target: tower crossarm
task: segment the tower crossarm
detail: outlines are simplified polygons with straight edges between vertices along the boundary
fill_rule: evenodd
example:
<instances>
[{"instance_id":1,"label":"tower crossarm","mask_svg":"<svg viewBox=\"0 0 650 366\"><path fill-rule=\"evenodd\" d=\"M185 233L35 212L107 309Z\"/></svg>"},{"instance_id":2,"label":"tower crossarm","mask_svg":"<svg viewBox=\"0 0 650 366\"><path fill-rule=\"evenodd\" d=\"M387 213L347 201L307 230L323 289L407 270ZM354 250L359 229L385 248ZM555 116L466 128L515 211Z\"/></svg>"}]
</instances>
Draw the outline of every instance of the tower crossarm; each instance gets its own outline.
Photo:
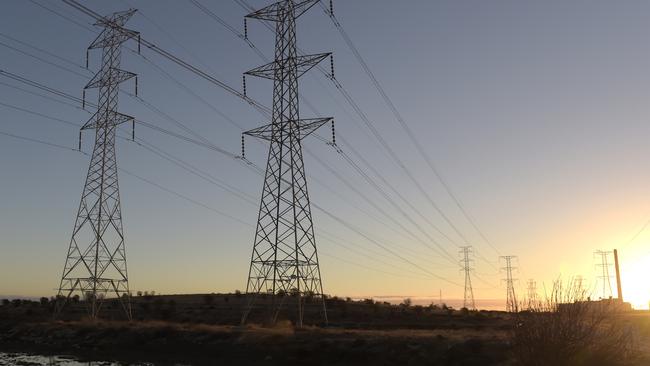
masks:
<instances>
[{"instance_id":1,"label":"tower crossarm","mask_svg":"<svg viewBox=\"0 0 650 366\"><path fill-rule=\"evenodd\" d=\"M302 119L297 121L297 126L296 131L300 139L303 139L333 119L332 117L325 117L323 118ZM269 124L244 132L244 135L255 137L268 141L281 142L280 134L274 131L274 124ZM281 125L290 125L289 120Z\"/></svg>"},{"instance_id":2,"label":"tower crossarm","mask_svg":"<svg viewBox=\"0 0 650 366\"><path fill-rule=\"evenodd\" d=\"M108 72L101 72L96 74L88 83L83 89L97 88L111 84L118 84L130 79L136 76L136 73L130 72L115 68L111 68Z\"/></svg>"},{"instance_id":3,"label":"tower crossarm","mask_svg":"<svg viewBox=\"0 0 650 366\"><path fill-rule=\"evenodd\" d=\"M111 122L112 125L115 126L128 122L134 122L134 117L128 115L113 111L102 111L98 110L80 129L83 130L95 129L99 127L103 127L103 124L107 122L103 120L108 113L109 117L106 120Z\"/></svg>"},{"instance_id":4,"label":"tower crossarm","mask_svg":"<svg viewBox=\"0 0 650 366\"><path fill-rule=\"evenodd\" d=\"M106 17L102 17L93 25L107 28L116 27L122 27L138 10L131 8L131 9L114 13Z\"/></svg>"},{"instance_id":5,"label":"tower crossarm","mask_svg":"<svg viewBox=\"0 0 650 366\"><path fill-rule=\"evenodd\" d=\"M280 1L278 2L256 11L247 15L246 18L250 18L263 20L276 22L282 20L285 8L290 5L285 1ZM297 18L307 11L321 0L304 0L302 1L298 1L292 4L295 12L295 18Z\"/></svg>"},{"instance_id":6,"label":"tower crossarm","mask_svg":"<svg viewBox=\"0 0 650 366\"><path fill-rule=\"evenodd\" d=\"M326 58L332 54L330 53L319 53L321 54L306 55L300 56L290 59L277 60L246 72L245 75L255 76L272 80L276 80L280 76L284 74L280 71L289 65L293 65L294 61L297 69L297 77L300 77Z\"/></svg>"},{"instance_id":7,"label":"tower crossarm","mask_svg":"<svg viewBox=\"0 0 650 366\"><path fill-rule=\"evenodd\" d=\"M111 25L110 27L103 30L91 44L87 49L97 49L114 46L115 45L120 44L130 39L133 39L138 37L140 33L135 31L120 27L116 25ZM118 31L118 35L111 37L107 37L106 34L110 31L107 29Z\"/></svg>"},{"instance_id":8,"label":"tower crossarm","mask_svg":"<svg viewBox=\"0 0 650 366\"><path fill-rule=\"evenodd\" d=\"M116 13L109 17L104 17L98 20L94 25L104 27L104 28L95 39L87 49L93 49L109 47L120 44L130 39L139 37L140 33L135 31L124 28L123 26L135 13L137 9L132 9L122 12ZM109 32L117 32L117 34L109 34Z\"/></svg>"}]
</instances>

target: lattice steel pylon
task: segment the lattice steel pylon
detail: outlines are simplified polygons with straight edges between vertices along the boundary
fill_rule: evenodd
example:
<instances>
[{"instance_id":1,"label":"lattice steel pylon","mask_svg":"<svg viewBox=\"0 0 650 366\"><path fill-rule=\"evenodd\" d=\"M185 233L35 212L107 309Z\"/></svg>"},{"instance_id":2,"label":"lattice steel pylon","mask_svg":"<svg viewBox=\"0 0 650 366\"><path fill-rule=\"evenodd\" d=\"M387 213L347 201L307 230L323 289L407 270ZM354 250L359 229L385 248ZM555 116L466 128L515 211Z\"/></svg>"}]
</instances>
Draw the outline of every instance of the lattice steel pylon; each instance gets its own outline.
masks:
<instances>
[{"instance_id":1,"label":"lattice steel pylon","mask_svg":"<svg viewBox=\"0 0 650 366\"><path fill-rule=\"evenodd\" d=\"M527 294L528 308L531 309L538 303L537 284L537 282L533 279L528 279L527 282Z\"/></svg>"},{"instance_id":2,"label":"lattice steel pylon","mask_svg":"<svg viewBox=\"0 0 650 366\"><path fill-rule=\"evenodd\" d=\"M473 269L471 265L472 261L470 257L472 253L472 246L464 246L460 248L460 253L462 257L461 262L461 271L464 271L465 277L464 299L463 303L463 307L470 310L476 310L475 302L474 297L471 279L471 272Z\"/></svg>"},{"instance_id":3,"label":"lattice steel pylon","mask_svg":"<svg viewBox=\"0 0 650 366\"><path fill-rule=\"evenodd\" d=\"M602 292L602 299L611 298L613 295L611 284L610 267L614 264L609 260L609 256L612 255L612 251L605 251L599 250L594 252L594 256L600 258L600 263L596 263L596 268L601 268L601 275L597 276L602 282L603 287Z\"/></svg>"},{"instance_id":4,"label":"lattice steel pylon","mask_svg":"<svg viewBox=\"0 0 650 366\"><path fill-rule=\"evenodd\" d=\"M327 317L307 186L302 148L302 139L333 119L329 118L299 119L298 78L331 54L327 53L300 56L297 52L296 37L296 19L316 4L319 0L283 0L247 15L246 18L275 22L276 33L274 62L249 71L244 74L274 80L272 119L270 124L248 131L243 134L270 141L270 145L254 243L247 284L247 293L254 294L241 320L245 322L258 293L272 294L271 322L275 322L282 307L288 298L296 298L298 311L296 325L302 326L304 311L304 296L322 302L323 319L327 322Z\"/></svg>"},{"instance_id":5,"label":"lattice steel pylon","mask_svg":"<svg viewBox=\"0 0 650 366\"><path fill-rule=\"evenodd\" d=\"M501 268L506 272L506 278L502 280L505 281L507 286L507 295L506 312L518 312L518 307L514 285L514 283L518 279L513 279L512 271L517 268L512 266L512 260L518 258L515 256L500 256L506 262L506 266Z\"/></svg>"},{"instance_id":6,"label":"lattice steel pylon","mask_svg":"<svg viewBox=\"0 0 650 366\"><path fill-rule=\"evenodd\" d=\"M105 28L87 49L103 49L101 69L84 88L84 97L86 89L99 88L98 110L80 130L79 143L81 149L81 133L85 130L95 129L95 143L58 292L57 298L64 299L57 302L56 314L62 310L72 294L79 292L87 304L90 318L97 318L104 300L108 295L115 294L119 300L128 319L132 319L125 247L118 180L118 172L115 147L116 132L117 126L128 121L134 123L134 118L117 112L119 84L137 75L120 69L121 45L127 40L139 37L139 33L122 27L132 16L136 10L132 9L127 11L115 13L98 21L95 25Z\"/></svg>"}]
</instances>

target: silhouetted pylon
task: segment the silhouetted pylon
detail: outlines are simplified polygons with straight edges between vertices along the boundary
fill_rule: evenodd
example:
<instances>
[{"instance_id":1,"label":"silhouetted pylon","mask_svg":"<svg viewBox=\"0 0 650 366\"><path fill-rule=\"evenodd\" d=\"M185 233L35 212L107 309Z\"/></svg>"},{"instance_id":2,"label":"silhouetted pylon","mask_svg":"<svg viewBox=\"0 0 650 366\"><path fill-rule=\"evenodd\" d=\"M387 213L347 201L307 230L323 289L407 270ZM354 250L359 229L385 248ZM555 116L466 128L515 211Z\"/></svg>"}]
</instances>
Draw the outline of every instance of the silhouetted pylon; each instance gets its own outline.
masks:
<instances>
[{"instance_id":1,"label":"silhouetted pylon","mask_svg":"<svg viewBox=\"0 0 650 366\"><path fill-rule=\"evenodd\" d=\"M476 310L475 302L474 297L471 279L471 272L473 268L471 267L472 259L469 257L472 253L472 246L464 246L460 247L461 261L461 271L464 271L465 276L464 299L463 303L463 307L472 310Z\"/></svg>"},{"instance_id":2,"label":"silhouetted pylon","mask_svg":"<svg viewBox=\"0 0 650 366\"><path fill-rule=\"evenodd\" d=\"M81 150L81 130L95 130L95 143L61 279L57 299L56 314L61 311L73 293L79 293L88 306L89 317L97 318L104 300L110 293L117 296L127 317L132 319L125 247L118 180L118 172L115 145L117 127L123 123L134 122L134 118L117 112L119 91L119 84L137 75L120 69L122 42L139 37L139 33L122 27L132 16L136 10L132 9L124 12L117 12L100 20L95 24L104 28L88 49L103 49L101 69L84 88L84 97L86 89L99 88L98 110L81 129L79 137L79 145Z\"/></svg>"},{"instance_id":3,"label":"silhouetted pylon","mask_svg":"<svg viewBox=\"0 0 650 366\"><path fill-rule=\"evenodd\" d=\"M248 131L243 134L269 141L270 145L254 243L247 284L247 293L256 295L250 297L250 303L244 313L242 323L246 320L259 293L272 295L271 321L275 322L281 309L287 301L297 300L297 326L302 326L305 297L311 302L322 303L323 320L327 323L327 315L324 298L302 151L302 140L320 127L329 122L332 118L299 119L298 78L331 54L298 55L296 43L296 19L316 4L319 0L283 0L245 16L275 23L276 32L274 61L245 73L249 75L270 79L274 81L272 119L270 124Z\"/></svg>"},{"instance_id":4,"label":"silhouetted pylon","mask_svg":"<svg viewBox=\"0 0 650 366\"><path fill-rule=\"evenodd\" d=\"M611 285L610 268L613 263L609 260L609 256L613 254L611 251L598 250L594 252L594 255L600 262L596 264L596 268L601 270L601 275L597 276L602 282L602 297L603 299L612 297L613 294Z\"/></svg>"},{"instance_id":5,"label":"silhouetted pylon","mask_svg":"<svg viewBox=\"0 0 650 366\"><path fill-rule=\"evenodd\" d=\"M506 282L507 292L507 296L506 311L511 312L518 312L518 307L514 285L514 282L518 280L513 277L513 270L516 270L517 267L512 267L512 261L518 257L515 256L500 256L505 262L505 267L502 267L502 269L506 274L506 278L502 280Z\"/></svg>"}]
</instances>

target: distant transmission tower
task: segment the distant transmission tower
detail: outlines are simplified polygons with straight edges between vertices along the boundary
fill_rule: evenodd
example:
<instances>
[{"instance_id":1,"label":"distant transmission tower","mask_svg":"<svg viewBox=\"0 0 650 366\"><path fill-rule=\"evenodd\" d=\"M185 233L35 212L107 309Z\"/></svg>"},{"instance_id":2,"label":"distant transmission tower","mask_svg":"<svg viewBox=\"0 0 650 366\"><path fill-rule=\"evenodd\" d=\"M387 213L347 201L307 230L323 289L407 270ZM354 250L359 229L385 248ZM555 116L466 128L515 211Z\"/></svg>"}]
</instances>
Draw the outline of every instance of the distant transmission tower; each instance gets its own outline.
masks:
<instances>
[{"instance_id":1,"label":"distant transmission tower","mask_svg":"<svg viewBox=\"0 0 650 366\"><path fill-rule=\"evenodd\" d=\"M465 281L464 296L463 307L472 310L476 310L473 291L470 274L473 268L471 267L472 259L469 257L472 253L472 246L464 246L460 248L460 253L462 257L461 262L461 269L465 274Z\"/></svg>"},{"instance_id":2,"label":"distant transmission tower","mask_svg":"<svg viewBox=\"0 0 650 366\"><path fill-rule=\"evenodd\" d=\"M297 326L302 326L305 297L312 301L322 302L324 319L327 323L327 318L306 179L301 140L328 122L333 118L299 119L298 78L331 54L327 53L302 56L297 55L296 38L296 19L316 4L319 0L283 0L250 14L245 17L276 23L275 58L273 62L247 72L244 74L274 80L272 120L270 124L248 131L243 134L270 141L270 145L256 232L247 285L247 294L272 294L271 321L275 322L284 303L293 297L297 302ZM242 319L245 323L257 295L251 299Z\"/></svg>"},{"instance_id":3,"label":"distant transmission tower","mask_svg":"<svg viewBox=\"0 0 650 366\"><path fill-rule=\"evenodd\" d=\"M103 49L101 69L84 88L84 95L87 88L99 88L98 110L80 130L80 144L81 149L81 131L95 129L95 143L77 216L69 247L57 297L66 299L57 303L56 313L60 312L72 294L78 292L88 305L88 311L91 318L96 318L107 295L116 294L128 318L132 319L131 311L125 247L121 213L115 145L116 129L122 123L135 121L132 117L117 112L119 84L137 75L120 69L121 45L127 40L139 37L139 33L121 27L132 17L136 10L132 9L127 11L115 13L95 23L104 28L88 49Z\"/></svg>"},{"instance_id":4,"label":"distant transmission tower","mask_svg":"<svg viewBox=\"0 0 650 366\"><path fill-rule=\"evenodd\" d=\"M601 270L601 275L597 276L602 282L603 287L602 290L602 299L611 298L613 295L611 284L610 271L610 267L612 266L612 262L609 261L609 257L613 253L610 251L605 251L599 250L593 253L595 257L601 261L596 264L596 268Z\"/></svg>"},{"instance_id":5,"label":"distant transmission tower","mask_svg":"<svg viewBox=\"0 0 650 366\"><path fill-rule=\"evenodd\" d=\"M537 303L538 299L537 288L537 284L535 280L531 279L530 278L527 282L527 291L528 307L531 308Z\"/></svg>"},{"instance_id":6,"label":"distant transmission tower","mask_svg":"<svg viewBox=\"0 0 650 366\"><path fill-rule=\"evenodd\" d=\"M500 256L506 262L506 266L501 268L506 272L506 278L502 280L506 281L507 289L507 298L506 311L511 312L517 312L518 308L515 291L514 283L518 279L513 278L512 271L517 268L512 266L512 261L518 257L515 256Z\"/></svg>"}]
</instances>

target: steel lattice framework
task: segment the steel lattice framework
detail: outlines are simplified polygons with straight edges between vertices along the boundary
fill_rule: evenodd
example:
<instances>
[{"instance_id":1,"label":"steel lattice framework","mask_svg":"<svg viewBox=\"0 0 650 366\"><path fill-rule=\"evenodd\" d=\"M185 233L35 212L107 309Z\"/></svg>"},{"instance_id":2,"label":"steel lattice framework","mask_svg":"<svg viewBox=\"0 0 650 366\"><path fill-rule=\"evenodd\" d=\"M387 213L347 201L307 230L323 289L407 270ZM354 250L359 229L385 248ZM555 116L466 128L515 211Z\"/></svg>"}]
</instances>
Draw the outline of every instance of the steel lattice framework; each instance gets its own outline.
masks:
<instances>
[{"instance_id":1,"label":"steel lattice framework","mask_svg":"<svg viewBox=\"0 0 650 366\"><path fill-rule=\"evenodd\" d=\"M532 309L537 305L539 301L537 291L537 282L533 279L529 279L527 282L527 293L528 309Z\"/></svg>"},{"instance_id":2,"label":"steel lattice framework","mask_svg":"<svg viewBox=\"0 0 650 366\"><path fill-rule=\"evenodd\" d=\"M298 78L331 54L327 53L303 56L297 55L296 38L296 19L319 1L317 0L283 0L250 14L245 17L275 22L276 26L275 57L273 62L249 71L244 74L274 80L272 119L271 123L244 133L270 142L266 171L246 292L253 295L241 322L245 322L258 294L271 294L273 298L271 321L274 322L287 298L296 298L298 312L297 325L302 326L304 311L304 297L322 302L324 319L327 323L327 316L321 278L303 158L302 140L333 118L299 119Z\"/></svg>"},{"instance_id":3,"label":"steel lattice framework","mask_svg":"<svg viewBox=\"0 0 650 366\"><path fill-rule=\"evenodd\" d=\"M117 112L119 84L137 75L120 69L121 45L127 40L139 37L137 32L122 27L132 16L136 10L132 9L127 11L115 13L98 21L95 25L105 28L87 49L102 49L101 69L84 88L84 96L86 89L99 88L98 110L81 129L80 134L84 130L95 129L95 143L63 272L57 297L66 299L58 302L57 313L61 311L65 304L74 293L80 293L87 304L90 317L96 319L106 296L113 294L117 296L128 318L132 319L125 247L118 180L118 172L115 147L116 129L122 123L135 121L132 117Z\"/></svg>"},{"instance_id":4,"label":"steel lattice framework","mask_svg":"<svg viewBox=\"0 0 650 366\"><path fill-rule=\"evenodd\" d=\"M505 262L505 267L501 267L506 273L506 277L504 280L506 283L507 291L507 295L506 312L518 312L518 307L514 285L514 282L518 280L513 277L513 269L517 268L512 266L512 261L516 260L517 256L500 256Z\"/></svg>"},{"instance_id":5,"label":"steel lattice framework","mask_svg":"<svg viewBox=\"0 0 650 366\"><path fill-rule=\"evenodd\" d=\"M611 262L609 258L612 254L612 251L607 251L599 250L594 252L595 257L599 258L600 262L596 264L596 268L600 269L602 274L596 277L602 281L603 288L602 289L602 299L612 298L613 294L611 283L611 271L610 269L613 263Z\"/></svg>"},{"instance_id":6,"label":"steel lattice framework","mask_svg":"<svg viewBox=\"0 0 650 366\"><path fill-rule=\"evenodd\" d=\"M471 272L473 268L471 267L472 259L469 257L472 253L472 246L465 246L460 248L460 254L462 255L461 264L461 269L465 274L465 283L464 296L463 307L472 310L476 310L475 302L474 297L471 279Z\"/></svg>"}]
</instances>

